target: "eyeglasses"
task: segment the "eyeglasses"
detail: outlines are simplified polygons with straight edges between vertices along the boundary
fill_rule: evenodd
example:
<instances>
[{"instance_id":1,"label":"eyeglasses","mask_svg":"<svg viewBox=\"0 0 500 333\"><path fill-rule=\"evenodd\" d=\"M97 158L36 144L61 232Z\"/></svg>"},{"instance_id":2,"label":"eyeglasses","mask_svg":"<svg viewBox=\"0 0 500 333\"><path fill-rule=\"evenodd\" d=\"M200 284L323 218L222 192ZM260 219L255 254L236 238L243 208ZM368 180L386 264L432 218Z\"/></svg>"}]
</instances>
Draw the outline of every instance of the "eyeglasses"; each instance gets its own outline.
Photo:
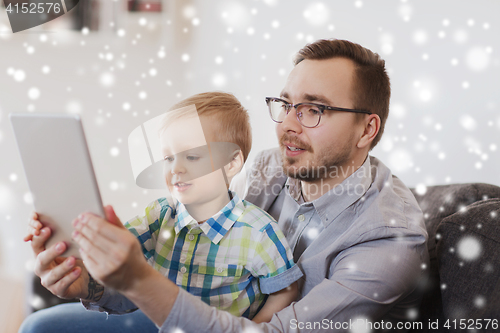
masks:
<instances>
[{"instance_id":1,"label":"eyeglasses","mask_svg":"<svg viewBox=\"0 0 500 333\"><path fill-rule=\"evenodd\" d=\"M270 115L273 121L277 123L282 123L284 119L291 109L293 107L296 111L297 118L301 125L308 128L313 128L319 125L321 117L326 110L341 111L358 113L373 114L368 111L335 107L312 103L305 103L291 104L279 98L266 97L266 102L269 108Z\"/></svg>"}]
</instances>

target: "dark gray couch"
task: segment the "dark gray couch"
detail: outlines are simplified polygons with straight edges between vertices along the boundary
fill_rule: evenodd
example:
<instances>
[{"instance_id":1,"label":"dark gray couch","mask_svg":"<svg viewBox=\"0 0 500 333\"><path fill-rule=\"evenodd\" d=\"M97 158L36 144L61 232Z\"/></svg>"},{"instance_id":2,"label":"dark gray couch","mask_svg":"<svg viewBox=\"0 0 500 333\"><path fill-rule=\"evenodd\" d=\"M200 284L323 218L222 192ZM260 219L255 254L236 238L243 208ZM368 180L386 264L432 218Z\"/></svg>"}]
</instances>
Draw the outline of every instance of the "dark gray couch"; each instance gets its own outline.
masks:
<instances>
[{"instance_id":1,"label":"dark gray couch","mask_svg":"<svg viewBox=\"0 0 500 333\"><path fill-rule=\"evenodd\" d=\"M421 286L424 291L424 297L416 320L422 322L424 329L418 332L442 332L446 330L427 330L429 320L439 320L442 328L445 318L470 319L500 319L500 187L487 184L478 183L474 184L459 184L428 187L426 193L421 195L412 190L424 213L426 226L429 234L428 248L430 256L429 281ZM44 300L42 307L34 308L31 305L30 312L63 302L48 292L40 284L37 277L33 280L31 296L36 295Z\"/></svg>"},{"instance_id":2,"label":"dark gray couch","mask_svg":"<svg viewBox=\"0 0 500 333\"><path fill-rule=\"evenodd\" d=\"M475 184L459 184L429 187L424 195L419 195L412 190L424 214L425 221L429 236L428 247L430 259L430 275L428 283L421 287L425 290L417 321L424 322L424 329L418 332L436 332L436 330L428 330L425 325L430 321L439 320L441 329L446 319L468 319L500 319L500 187L476 182ZM500 331L500 328L492 331L491 326L489 330L481 329L476 332Z\"/></svg>"}]
</instances>

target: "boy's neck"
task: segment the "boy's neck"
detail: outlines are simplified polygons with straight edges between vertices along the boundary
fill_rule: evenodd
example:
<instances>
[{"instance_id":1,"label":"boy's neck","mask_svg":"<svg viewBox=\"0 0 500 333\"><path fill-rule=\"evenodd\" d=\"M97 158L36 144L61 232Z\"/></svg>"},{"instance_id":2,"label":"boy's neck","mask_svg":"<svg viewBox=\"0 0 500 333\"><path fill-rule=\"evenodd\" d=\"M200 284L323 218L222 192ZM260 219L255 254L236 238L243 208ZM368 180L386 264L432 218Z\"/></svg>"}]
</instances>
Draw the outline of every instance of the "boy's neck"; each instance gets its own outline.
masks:
<instances>
[{"instance_id":1,"label":"boy's neck","mask_svg":"<svg viewBox=\"0 0 500 333\"><path fill-rule=\"evenodd\" d=\"M185 205L186 209L190 215L194 219L200 224L204 222L210 218L218 212L230 202L229 192L226 191L225 193L222 193L213 200L202 203L195 204L189 205Z\"/></svg>"}]
</instances>

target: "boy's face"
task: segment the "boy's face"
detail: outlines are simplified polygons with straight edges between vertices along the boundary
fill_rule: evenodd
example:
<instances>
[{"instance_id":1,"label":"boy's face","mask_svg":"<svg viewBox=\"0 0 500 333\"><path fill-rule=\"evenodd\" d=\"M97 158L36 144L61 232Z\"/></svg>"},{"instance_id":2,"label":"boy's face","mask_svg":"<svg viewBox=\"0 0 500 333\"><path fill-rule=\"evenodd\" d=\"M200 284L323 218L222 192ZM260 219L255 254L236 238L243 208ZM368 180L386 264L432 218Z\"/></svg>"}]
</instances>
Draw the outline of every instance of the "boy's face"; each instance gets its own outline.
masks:
<instances>
[{"instance_id":1,"label":"boy's face","mask_svg":"<svg viewBox=\"0 0 500 333\"><path fill-rule=\"evenodd\" d=\"M209 118L203 117L204 128L202 128L199 117L193 116L187 116L176 120L171 124L161 133L160 138L162 153L164 160L164 174L167 185L170 191L175 198L186 206L207 204L223 195L227 195L227 189L221 169L213 171L211 158L207 146L207 141L213 141L213 126L212 122Z\"/></svg>"}]
</instances>

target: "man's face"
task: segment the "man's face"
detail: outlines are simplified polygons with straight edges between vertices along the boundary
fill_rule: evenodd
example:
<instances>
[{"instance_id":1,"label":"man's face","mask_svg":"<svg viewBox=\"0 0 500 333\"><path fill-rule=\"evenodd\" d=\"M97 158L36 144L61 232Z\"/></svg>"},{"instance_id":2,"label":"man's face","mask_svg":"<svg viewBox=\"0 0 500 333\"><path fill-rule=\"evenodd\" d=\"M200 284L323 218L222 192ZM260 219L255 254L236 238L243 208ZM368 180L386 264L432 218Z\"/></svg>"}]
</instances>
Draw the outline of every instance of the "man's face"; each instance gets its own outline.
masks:
<instances>
[{"instance_id":1,"label":"man's face","mask_svg":"<svg viewBox=\"0 0 500 333\"><path fill-rule=\"evenodd\" d=\"M360 136L360 123L356 122L356 114L347 112L325 110L319 125L314 128L307 128L302 126L297 119L295 109L292 109L282 123L277 124L276 130L283 159L283 166L289 177L311 182L326 178L330 175L334 166L340 172L351 165L352 155ZM302 60L292 71L281 94L281 98L292 104L308 102L345 108L353 108L352 95L354 94L353 85L354 64L351 60L343 58L333 58L325 60Z\"/></svg>"}]
</instances>

